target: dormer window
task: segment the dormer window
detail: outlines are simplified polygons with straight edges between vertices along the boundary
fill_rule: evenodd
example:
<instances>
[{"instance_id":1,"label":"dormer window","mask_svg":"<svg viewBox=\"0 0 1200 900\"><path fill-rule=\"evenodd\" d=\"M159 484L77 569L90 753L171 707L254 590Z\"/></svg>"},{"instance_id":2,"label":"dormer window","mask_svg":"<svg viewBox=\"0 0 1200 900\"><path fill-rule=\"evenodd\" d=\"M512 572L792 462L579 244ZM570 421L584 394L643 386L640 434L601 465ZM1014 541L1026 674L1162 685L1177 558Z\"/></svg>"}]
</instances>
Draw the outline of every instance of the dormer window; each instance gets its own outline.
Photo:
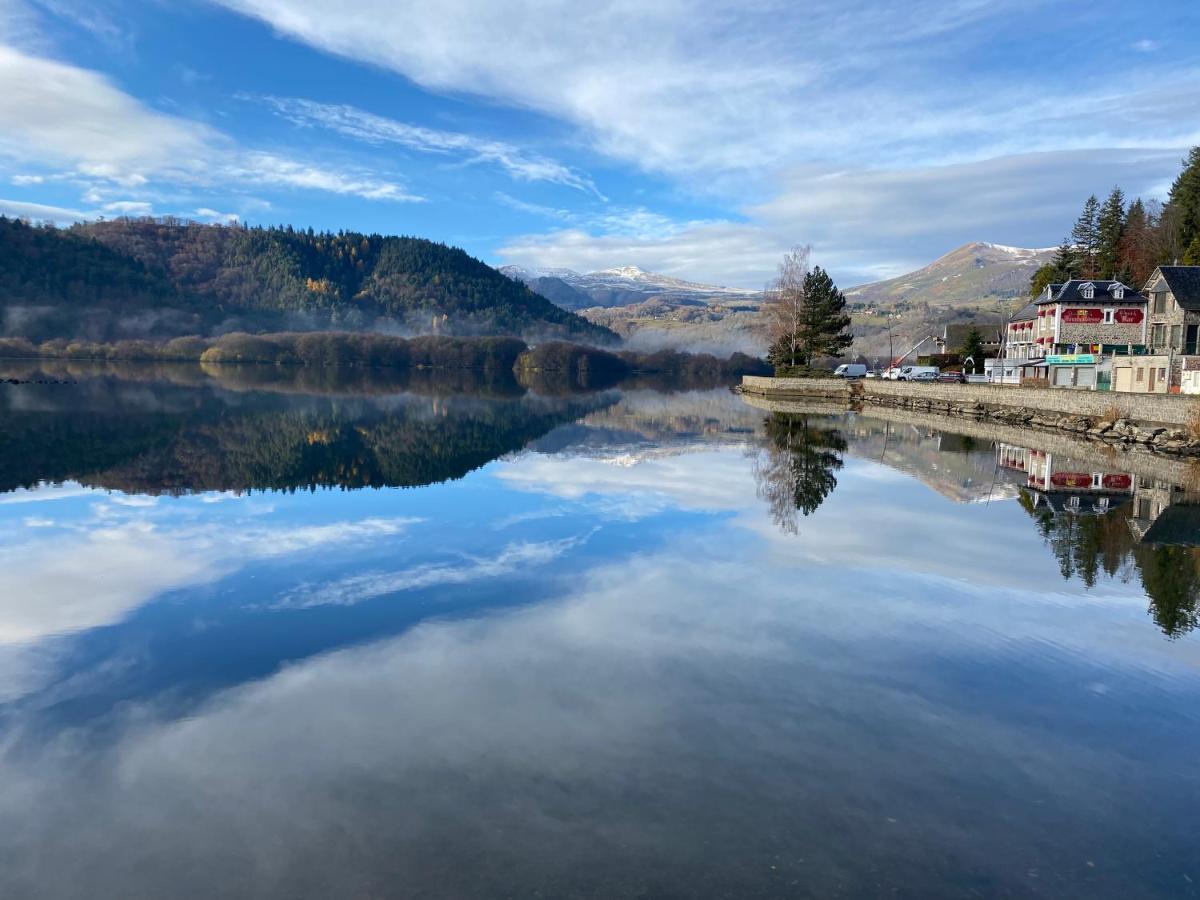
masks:
<instances>
[{"instance_id":1,"label":"dormer window","mask_svg":"<svg viewBox=\"0 0 1200 900\"><path fill-rule=\"evenodd\" d=\"M1123 284L1117 283L1111 287L1111 294L1113 298L1119 300L1124 298L1125 288Z\"/></svg>"},{"instance_id":2,"label":"dormer window","mask_svg":"<svg viewBox=\"0 0 1200 900\"><path fill-rule=\"evenodd\" d=\"M1093 284L1087 283L1080 287L1080 294L1083 299L1094 299L1095 289Z\"/></svg>"}]
</instances>

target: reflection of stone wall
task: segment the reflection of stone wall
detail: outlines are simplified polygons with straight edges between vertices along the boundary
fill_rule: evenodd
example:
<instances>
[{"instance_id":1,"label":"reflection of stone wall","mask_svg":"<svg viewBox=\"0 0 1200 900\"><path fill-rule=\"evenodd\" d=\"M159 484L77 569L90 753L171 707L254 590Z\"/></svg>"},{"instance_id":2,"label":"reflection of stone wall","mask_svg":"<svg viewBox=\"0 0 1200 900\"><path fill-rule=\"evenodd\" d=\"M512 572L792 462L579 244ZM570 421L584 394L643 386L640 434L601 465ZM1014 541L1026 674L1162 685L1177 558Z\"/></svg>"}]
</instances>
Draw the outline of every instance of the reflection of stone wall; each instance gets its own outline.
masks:
<instances>
[{"instance_id":1,"label":"reflection of stone wall","mask_svg":"<svg viewBox=\"0 0 1200 900\"><path fill-rule=\"evenodd\" d=\"M1035 447L1044 452L1071 458L1100 471L1130 472L1142 477L1186 485L1194 484L1200 476L1200 463L1158 455L1139 445L1114 446L1087 440L1056 431L1045 431L1013 426L993 421L958 418L949 420L943 415L890 407L872 407L861 414L874 418L973 437L982 441L992 441L1025 447ZM745 401L762 410L797 413L827 412L837 408L827 403L796 401L778 401L746 396Z\"/></svg>"}]
</instances>

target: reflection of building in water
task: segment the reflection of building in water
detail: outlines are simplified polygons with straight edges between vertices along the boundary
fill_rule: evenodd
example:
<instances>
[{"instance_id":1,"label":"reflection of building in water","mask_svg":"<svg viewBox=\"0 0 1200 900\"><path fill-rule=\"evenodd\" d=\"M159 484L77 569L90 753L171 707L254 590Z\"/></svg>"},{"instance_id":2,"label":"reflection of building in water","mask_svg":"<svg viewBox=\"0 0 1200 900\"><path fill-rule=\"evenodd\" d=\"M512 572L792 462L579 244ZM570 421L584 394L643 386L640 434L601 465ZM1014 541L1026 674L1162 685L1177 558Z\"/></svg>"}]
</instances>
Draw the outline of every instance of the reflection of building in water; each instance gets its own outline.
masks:
<instances>
[{"instance_id":1,"label":"reflection of building in water","mask_svg":"<svg viewBox=\"0 0 1200 900\"><path fill-rule=\"evenodd\" d=\"M1200 497L1187 493L1183 487L1158 479L1139 477L1134 490L1132 515L1129 520L1129 527L1134 536L1140 543L1148 545L1186 546L1200 546Z\"/></svg>"},{"instance_id":2,"label":"reflection of building in water","mask_svg":"<svg viewBox=\"0 0 1200 900\"><path fill-rule=\"evenodd\" d=\"M1127 472L1113 471L1096 471L1094 466L1050 452L1015 446L1001 442L997 446L998 461L1001 468L1025 474L1025 486L1031 490L1034 508L1046 507L1056 512L1069 512L1088 515L1102 515L1126 503L1133 494L1134 476Z\"/></svg>"},{"instance_id":3,"label":"reflection of building in water","mask_svg":"<svg viewBox=\"0 0 1200 900\"><path fill-rule=\"evenodd\" d=\"M848 440L850 455L878 462L916 478L943 497L957 503L967 503L1016 498L1016 488L1010 476L997 468L992 441L943 431L929 427L853 414L840 428Z\"/></svg>"}]
</instances>

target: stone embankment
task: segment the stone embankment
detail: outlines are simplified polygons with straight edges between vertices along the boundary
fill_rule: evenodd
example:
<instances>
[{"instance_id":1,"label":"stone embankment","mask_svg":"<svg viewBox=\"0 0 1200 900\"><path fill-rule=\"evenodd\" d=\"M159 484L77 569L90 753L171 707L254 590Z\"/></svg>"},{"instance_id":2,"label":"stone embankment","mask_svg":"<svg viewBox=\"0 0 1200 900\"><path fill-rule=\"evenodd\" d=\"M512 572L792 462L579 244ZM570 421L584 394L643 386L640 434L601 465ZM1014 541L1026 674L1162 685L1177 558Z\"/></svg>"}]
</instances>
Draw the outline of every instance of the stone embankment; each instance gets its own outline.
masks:
<instances>
[{"instance_id":1,"label":"stone embankment","mask_svg":"<svg viewBox=\"0 0 1200 900\"><path fill-rule=\"evenodd\" d=\"M1117 445L1141 445L1157 452L1179 456L1200 456L1200 399L1179 396L1126 394L1058 389L1039 389L985 385L931 384L873 381L848 382L834 379L782 379L745 376L741 388L744 393L781 401L817 398L841 400L848 405L875 405L968 419L992 421L1007 425L1066 432L1091 440Z\"/></svg>"}]
</instances>

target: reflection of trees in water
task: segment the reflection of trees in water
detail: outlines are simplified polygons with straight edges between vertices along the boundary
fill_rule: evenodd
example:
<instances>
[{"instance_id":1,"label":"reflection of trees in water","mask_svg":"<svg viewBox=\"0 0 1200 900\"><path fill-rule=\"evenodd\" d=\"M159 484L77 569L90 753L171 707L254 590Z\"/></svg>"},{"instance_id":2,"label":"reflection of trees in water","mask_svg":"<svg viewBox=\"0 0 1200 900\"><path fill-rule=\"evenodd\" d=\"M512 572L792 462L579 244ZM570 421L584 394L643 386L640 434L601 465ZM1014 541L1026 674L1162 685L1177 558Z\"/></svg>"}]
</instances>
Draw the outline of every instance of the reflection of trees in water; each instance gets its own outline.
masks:
<instances>
[{"instance_id":1,"label":"reflection of trees in water","mask_svg":"<svg viewBox=\"0 0 1200 900\"><path fill-rule=\"evenodd\" d=\"M137 385L132 397L127 382L90 381L61 392L36 394L43 403L26 406L0 398L0 491L71 479L88 486L151 494L220 490L348 488L423 485L457 478L615 400L615 394L564 398L451 395L319 396L250 391L233 393L158 383Z\"/></svg>"},{"instance_id":2,"label":"reflection of trees in water","mask_svg":"<svg viewBox=\"0 0 1200 900\"><path fill-rule=\"evenodd\" d=\"M1176 638L1200 626L1200 550L1194 547L1145 544L1139 542L1130 526L1131 507L1124 506L1103 515L1082 515L1034 507L1032 492L1021 490L1020 504L1034 519L1041 535L1059 563L1060 571L1065 581L1078 576L1089 589L1096 584L1101 572L1129 581L1136 572L1150 600L1150 615L1167 637Z\"/></svg>"},{"instance_id":3,"label":"reflection of trees in water","mask_svg":"<svg viewBox=\"0 0 1200 900\"><path fill-rule=\"evenodd\" d=\"M797 511L807 516L814 512L837 486L836 471L843 467L841 454L848 445L837 428L815 425L808 415L774 413L764 421L766 440L755 459L754 471L758 497L767 502L772 518L783 531L795 534L798 530Z\"/></svg>"},{"instance_id":4,"label":"reflection of trees in water","mask_svg":"<svg viewBox=\"0 0 1200 900\"><path fill-rule=\"evenodd\" d=\"M1192 547L1170 546L1138 546L1133 553L1141 576L1142 585L1152 600L1150 613L1166 636L1174 638L1184 635L1200 625L1200 551Z\"/></svg>"}]
</instances>

